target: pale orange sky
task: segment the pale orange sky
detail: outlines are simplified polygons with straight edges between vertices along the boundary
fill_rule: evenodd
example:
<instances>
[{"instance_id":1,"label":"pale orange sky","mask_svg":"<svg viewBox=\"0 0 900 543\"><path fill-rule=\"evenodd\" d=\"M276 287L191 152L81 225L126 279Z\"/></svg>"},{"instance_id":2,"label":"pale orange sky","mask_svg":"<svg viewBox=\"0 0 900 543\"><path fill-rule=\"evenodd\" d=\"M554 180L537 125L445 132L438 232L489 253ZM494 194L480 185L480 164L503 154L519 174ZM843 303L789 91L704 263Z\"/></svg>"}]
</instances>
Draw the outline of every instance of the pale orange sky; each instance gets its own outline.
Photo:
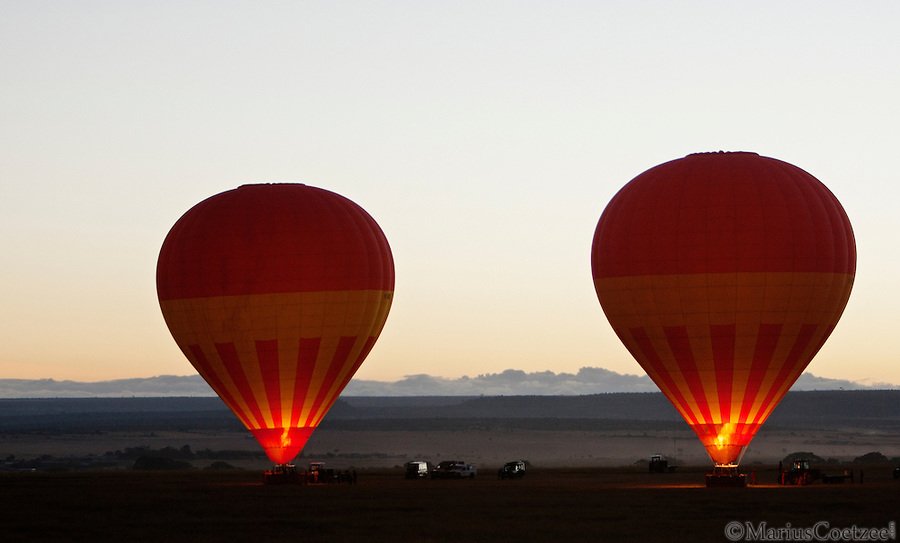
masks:
<instances>
[{"instance_id":1,"label":"pale orange sky","mask_svg":"<svg viewBox=\"0 0 900 543\"><path fill-rule=\"evenodd\" d=\"M460 2L148 3L101 1L77 2L4 2L0 24L0 139L0 301L0 378L108 379L194 372L166 331L155 297L155 264L164 235L181 214L203 198L248 182L300 181L342 193L366 208L381 225L393 248L397 277L394 305L381 338L357 376L388 381L420 372L449 378L514 369L562 372L595 365L624 373L643 373L614 336L593 293L589 260L592 231L606 203L623 184L651 166L698 151L747 150L792 162L823 181L845 206L857 236L859 261L856 285L843 319L808 371L825 377L900 384L900 366L892 341L900 326L900 258L895 250L900 224L895 160L900 109L899 41L893 38L900 10L895 2L868 2L864 9L846 3L760 2L752 7L701 1L677 6L664 2Z\"/></svg>"}]
</instances>

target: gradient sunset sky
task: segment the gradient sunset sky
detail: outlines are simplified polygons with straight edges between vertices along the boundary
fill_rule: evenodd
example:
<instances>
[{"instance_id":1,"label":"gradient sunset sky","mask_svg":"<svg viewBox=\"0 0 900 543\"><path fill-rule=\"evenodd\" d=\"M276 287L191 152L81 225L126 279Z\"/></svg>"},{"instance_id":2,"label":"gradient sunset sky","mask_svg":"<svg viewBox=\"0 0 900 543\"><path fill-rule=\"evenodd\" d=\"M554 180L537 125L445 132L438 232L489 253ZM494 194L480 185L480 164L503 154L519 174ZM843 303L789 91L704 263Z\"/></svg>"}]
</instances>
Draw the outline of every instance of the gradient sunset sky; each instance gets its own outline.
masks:
<instances>
[{"instance_id":1,"label":"gradient sunset sky","mask_svg":"<svg viewBox=\"0 0 900 543\"><path fill-rule=\"evenodd\" d=\"M593 230L606 203L624 183L654 165L698 151L749 150L798 165L825 183L843 204L855 230L858 253L857 280L842 321L807 371L826 377L900 384L896 337L900 334L900 195L897 158L900 145L900 3L895 2L431 1L232 2L44 1L0 1L0 378L102 379L195 373L166 330L155 296L155 266L161 242L174 222L199 200L249 182L301 182L338 192L364 207L382 227L393 249L397 279L393 307L381 338L357 376L388 381L419 372L448 378L513 369L575 372L581 366L598 366L624 373L643 373L613 333L597 301L591 278L590 253Z\"/></svg>"}]
</instances>

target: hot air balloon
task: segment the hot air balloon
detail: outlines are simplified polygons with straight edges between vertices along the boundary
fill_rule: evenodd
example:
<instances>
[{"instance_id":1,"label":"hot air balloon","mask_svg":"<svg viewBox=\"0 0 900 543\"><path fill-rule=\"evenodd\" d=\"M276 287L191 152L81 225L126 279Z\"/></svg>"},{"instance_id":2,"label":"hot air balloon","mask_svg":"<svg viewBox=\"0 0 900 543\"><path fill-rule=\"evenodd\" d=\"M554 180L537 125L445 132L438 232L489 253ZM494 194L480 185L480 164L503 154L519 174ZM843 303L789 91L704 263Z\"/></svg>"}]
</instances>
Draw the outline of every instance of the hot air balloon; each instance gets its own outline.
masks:
<instances>
[{"instance_id":1,"label":"hot air balloon","mask_svg":"<svg viewBox=\"0 0 900 543\"><path fill-rule=\"evenodd\" d=\"M855 277L856 259L855 241L849 220L835 196L812 175L786 162L745 152L695 154L656 166L634 178L611 199L597 224L592 245L592 271L596 292L604 312L617 336L698 436L715 465L735 468L752 438L834 329L848 300Z\"/></svg>"},{"instance_id":2,"label":"hot air balloon","mask_svg":"<svg viewBox=\"0 0 900 543\"><path fill-rule=\"evenodd\" d=\"M394 286L393 258L384 233L368 213L347 198L326 190L300 184L259 184L244 186L212 196L187 211L173 226L162 245L157 266L157 292L163 316L178 346L194 367L259 442L270 460L277 465L287 464L297 455L368 354L382 330L391 305Z\"/></svg>"}]
</instances>

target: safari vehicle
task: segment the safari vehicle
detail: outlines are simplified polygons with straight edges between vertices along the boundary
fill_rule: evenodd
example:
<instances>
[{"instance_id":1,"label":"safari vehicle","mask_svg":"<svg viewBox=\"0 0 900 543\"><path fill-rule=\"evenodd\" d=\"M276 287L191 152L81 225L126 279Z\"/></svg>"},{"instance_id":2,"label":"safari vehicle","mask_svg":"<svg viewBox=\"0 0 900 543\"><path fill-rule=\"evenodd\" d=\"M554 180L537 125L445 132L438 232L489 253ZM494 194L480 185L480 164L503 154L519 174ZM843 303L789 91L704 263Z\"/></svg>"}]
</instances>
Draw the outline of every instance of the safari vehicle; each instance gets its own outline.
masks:
<instances>
[{"instance_id":1,"label":"safari vehicle","mask_svg":"<svg viewBox=\"0 0 900 543\"><path fill-rule=\"evenodd\" d=\"M333 469L327 469L324 462L310 462L306 474L306 480L307 484L318 484L335 482L336 477Z\"/></svg>"},{"instance_id":2,"label":"safari vehicle","mask_svg":"<svg viewBox=\"0 0 900 543\"><path fill-rule=\"evenodd\" d=\"M673 465L669 465L667 458L660 454L655 454L650 457L649 464L649 473L663 473L675 471L676 467Z\"/></svg>"},{"instance_id":3,"label":"safari vehicle","mask_svg":"<svg viewBox=\"0 0 900 543\"><path fill-rule=\"evenodd\" d=\"M427 478L429 475L429 464L425 461L410 461L405 464L405 479L414 479Z\"/></svg>"},{"instance_id":4,"label":"safari vehicle","mask_svg":"<svg viewBox=\"0 0 900 543\"><path fill-rule=\"evenodd\" d=\"M512 479L524 477L526 472L526 463L521 460L508 462L498 471L498 477L501 479Z\"/></svg>"},{"instance_id":5,"label":"safari vehicle","mask_svg":"<svg viewBox=\"0 0 900 543\"><path fill-rule=\"evenodd\" d=\"M820 481L826 484L836 484L848 481L852 482L854 478L853 470L846 470L841 474L827 474L818 469L811 468L809 459L803 458L798 458L793 460L791 467L781 474L781 484L788 485L805 485Z\"/></svg>"},{"instance_id":6,"label":"safari vehicle","mask_svg":"<svg viewBox=\"0 0 900 543\"><path fill-rule=\"evenodd\" d=\"M477 469L474 465L468 464L462 461L442 461L431 472L432 479L452 479L475 478L477 473Z\"/></svg>"}]
</instances>

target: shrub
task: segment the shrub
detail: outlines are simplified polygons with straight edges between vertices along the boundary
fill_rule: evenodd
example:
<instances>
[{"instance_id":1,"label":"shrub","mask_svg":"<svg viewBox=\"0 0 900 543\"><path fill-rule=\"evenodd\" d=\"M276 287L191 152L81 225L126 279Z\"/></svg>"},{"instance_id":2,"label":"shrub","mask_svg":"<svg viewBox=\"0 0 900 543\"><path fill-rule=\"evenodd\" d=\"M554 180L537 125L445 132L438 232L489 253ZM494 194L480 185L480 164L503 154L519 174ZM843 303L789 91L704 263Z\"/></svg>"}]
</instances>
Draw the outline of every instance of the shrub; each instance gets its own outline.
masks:
<instances>
[{"instance_id":1,"label":"shrub","mask_svg":"<svg viewBox=\"0 0 900 543\"><path fill-rule=\"evenodd\" d=\"M205 468L203 469L210 470L234 470L239 469L234 466L226 462L222 461L215 461Z\"/></svg>"},{"instance_id":2,"label":"shrub","mask_svg":"<svg viewBox=\"0 0 900 543\"><path fill-rule=\"evenodd\" d=\"M135 460L133 467L136 470L185 470L194 468L191 464L187 462L163 457L141 456Z\"/></svg>"},{"instance_id":3,"label":"shrub","mask_svg":"<svg viewBox=\"0 0 900 543\"><path fill-rule=\"evenodd\" d=\"M782 461L785 467L789 467L796 459L805 459L814 464L819 463L823 463L824 459L818 456L811 452L801 452L794 452L787 455Z\"/></svg>"},{"instance_id":4,"label":"shrub","mask_svg":"<svg viewBox=\"0 0 900 543\"><path fill-rule=\"evenodd\" d=\"M877 452L870 452L855 458L853 461L855 463L888 463L889 459L881 453L876 451Z\"/></svg>"}]
</instances>

